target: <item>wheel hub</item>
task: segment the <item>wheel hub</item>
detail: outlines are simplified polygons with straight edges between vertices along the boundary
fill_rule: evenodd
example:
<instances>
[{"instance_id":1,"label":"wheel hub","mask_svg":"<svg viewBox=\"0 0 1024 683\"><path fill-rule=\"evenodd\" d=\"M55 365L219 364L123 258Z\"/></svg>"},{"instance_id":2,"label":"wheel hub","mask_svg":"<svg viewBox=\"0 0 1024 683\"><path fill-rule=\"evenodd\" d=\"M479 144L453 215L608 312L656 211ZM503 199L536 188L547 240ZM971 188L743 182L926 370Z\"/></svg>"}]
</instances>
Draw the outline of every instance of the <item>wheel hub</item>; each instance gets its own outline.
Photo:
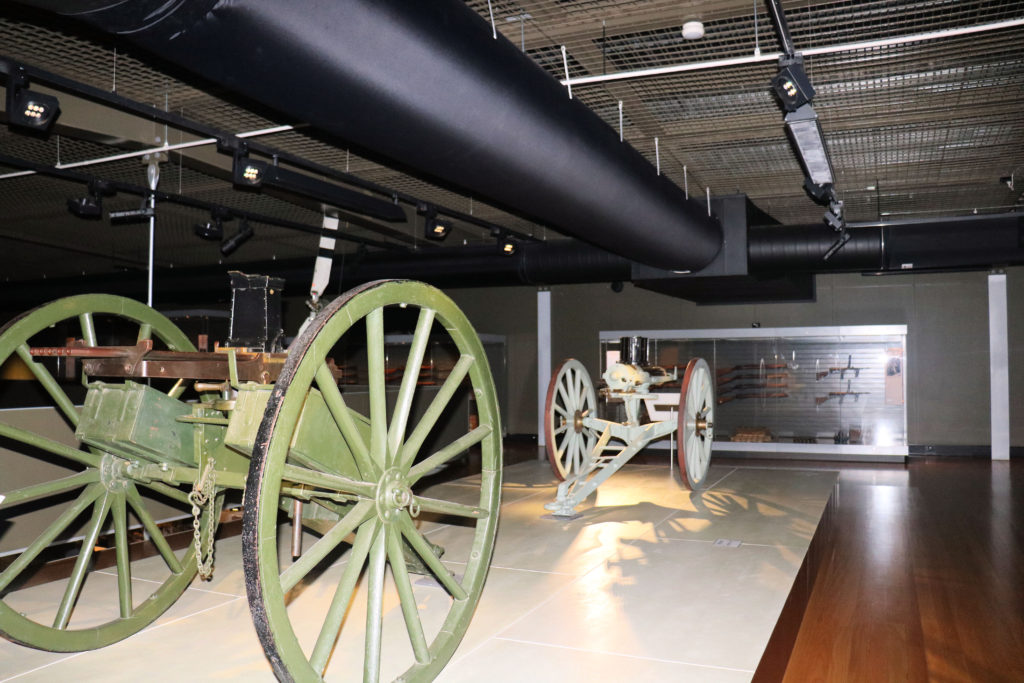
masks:
<instances>
[{"instance_id":1,"label":"wheel hub","mask_svg":"<svg viewBox=\"0 0 1024 683\"><path fill-rule=\"evenodd\" d=\"M381 519L388 521L395 521L403 509L414 507L414 500L412 492L401 473L398 469L390 469L384 473L377 487L376 505Z\"/></svg>"},{"instance_id":2,"label":"wheel hub","mask_svg":"<svg viewBox=\"0 0 1024 683\"><path fill-rule=\"evenodd\" d=\"M580 410L576 410L574 414L573 423L575 432L580 434L583 430L583 412Z\"/></svg>"},{"instance_id":3,"label":"wheel hub","mask_svg":"<svg viewBox=\"0 0 1024 683\"><path fill-rule=\"evenodd\" d=\"M127 489L130 479L124 475L130 463L121 458L106 452L103 456L100 467L100 481L107 490L111 492L122 492Z\"/></svg>"}]
</instances>

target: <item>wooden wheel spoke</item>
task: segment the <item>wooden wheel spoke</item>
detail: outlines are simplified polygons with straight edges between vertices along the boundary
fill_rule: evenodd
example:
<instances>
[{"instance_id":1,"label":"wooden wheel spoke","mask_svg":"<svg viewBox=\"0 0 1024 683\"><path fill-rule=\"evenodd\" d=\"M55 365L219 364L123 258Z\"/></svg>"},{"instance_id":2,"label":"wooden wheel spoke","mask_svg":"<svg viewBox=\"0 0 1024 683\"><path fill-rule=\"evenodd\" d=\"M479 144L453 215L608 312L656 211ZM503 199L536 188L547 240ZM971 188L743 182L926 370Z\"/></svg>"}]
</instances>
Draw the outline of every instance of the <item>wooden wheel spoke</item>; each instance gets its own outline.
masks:
<instances>
[{"instance_id":1,"label":"wooden wheel spoke","mask_svg":"<svg viewBox=\"0 0 1024 683\"><path fill-rule=\"evenodd\" d=\"M562 440L559 446L557 454L559 458L564 457L575 433L574 431L568 430Z\"/></svg>"},{"instance_id":2,"label":"wooden wheel spoke","mask_svg":"<svg viewBox=\"0 0 1024 683\"><path fill-rule=\"evenodd\" d=\"M403 471L408 470L427 436L443 413L448 404L475 361L475 357L463 354L459 359L426 410L412 433L400 449L397 465Z\"/></svg>"},{"instance_id":3,"label":"wooden wheel spoke","mask_svg":"<svg viewBox=\"0 0 1024 683\"><path fill-rule=\"evenodd\" d=\"M316 381L325 402L341 433L354 457L357 468L364 479L375 479L379 477L382 470L370 459L369 451L365 441L357 426L351 410L347 405L333 375L325 363L316 370Z\"/></svg>"},{"instance_id":4,"label":"wooden wheel spoke","mask_svg":"<svg viewBox=\"0 0 1024 683\"><path fill-rule=\"evenodd\" d=\"M93 347L97 346L97 337L92 312L83 312L78 316L83 340L88 347Z\"/></svg>"},{"instance_id":5,"label":"wooden wheel spoke","mask_svg":"<svg viewBox=\"0 0 1024 683\"><path fill-rule=\"evenodd\" d=\"M98 484L93 484L86 488L72 504L31 544L0 574L0 591L2 591L47 547L90 505L104 493L104 488Z\"/></svg>"},{"instance_id":6,"label":"wooden wheel spoke","mask_svg":"<svg viewBox=\"0 0 1024 683\"><path fill-rule=\"evenodd\" d=\"M359 481L335 474L318 471L292 464L285 464L283 470L284 480L298 484L304 484L335 492L358 495L365 498L376 498L376 483Z\"/></svg>"},{"instance_id":7,"label":"wooden wheel spoke","mask_svg":"<svg viewBox=\"0 0 1024 683\"><path fill-rule=\"evenodd\" d=\"M485 438L493 431L490 425L479 426L428 457L411 468L408 474L407 479L410 486L431 470L445 464Z\"/></svg>"},{"instance_id":8,"label":"wooden wheel spoke","mask_svg":"<svg viewBox=\"0 0 1024 683\"><path fill-rule=\"evenodd\" d=\"M23 429L6 424L0 422L0 437L6 437L12 439L28 446L35 447L84 465L95 468L99 467L101 460L101 456L75 448Z\"/></svg>"},{"instance_id":9,"label":"wooden wheel spoke","mask_svg":"<svg viewBox=\"0 0 1024 683\"><path fill-rule=\"evenodd\" d=\"M379 523L377 519L371 519L359 528L347 562L328 610L310 658L310 663L316 672L322 674L339 633L346 613L371 545L377 534Z\"/></svg>"},{"instance_id":10,"label":"wooden wheel spoke","mask_svg":"<svg viewBox=\"0 0 1024 683\"><path fill-rule=\"evenodd\" d=\"M415 596L405 560L400 533L390 533L387 537L387 555L390 562L395 586L400 598L400 602L410 641L417 661L424 664L429 661L428 645L424 633Z\"/></svg>"},{"instance_id":11,"label":"wooden wheel spoke","mask_svg":"<svg viewBox=\"0 0 1024 683\"><path fill-rule=\"evenodd\" d=\"M375 308L366 317L366 333L369 388L371 442L370 443L370 456L382 470L386 467L387 418L384 349L383 308Z\"/></svg>"},{"instance_id":12,"label":"wooden wheel spoke","mask_svg":"<svg viewBox=\"0 0 1024 683\"><path fill-rule=\"evenodd\" d=\"M119 495L114 497L112 507L112 513L115 529L115 545L120 615L123 619L131 616L133 606L132 595L129 544L127 530L127 514L125 497Z\"/></svg>"},{"instance_id":13,"label":"wooden wheel spoke","mask_svg":"<svg viewBox=\"0 0 1024 683\"><path fill-rule=\"evenodd\" d=\"M178 502L186 504L190 504L188 497L188 493L182 490L161 482L150 482L136 481L137 484Z\"/></svg>"},{"instance_id":14,"label":"wooden wheel spoke","mask_svg":"<svg viewBox=\"0 0 1024 683\"><path fill-rule=\"evenodd\" d=\"M574 411L575 407L574 402L570 401L570 397L566 389L564 381L559 381L556 389L556 393L561 399L561 404L569 411Z\"/></svg>"},{"instance_id":15,"label":"wooden wheel spoke","mask_svg":"<svg viewBox=\"0 0 1024 683\"><path fill-rule=\"evenodd\" d=\"M552 405L553 410L559 414L569 420L569 415L568 411L561 406L557 404Z\"/></svg>"},{"instance_id":16,"label":"wooden wheel spoke","mask_svg":"<svg viewBox=\"0 0 1024 683\"><path fill-rule=\"evenodd\" d=\"M127 502L143 526L170 571L176 574L182 573L183 568L167 542L162 532L146 508L143 500L137 489L133 484L129 484L126 493Z\"/></svg>"},{"instance_id":17,"label":"wooden wheel spoke","mask_svg":"<svg viewBox=\"0 0 1024 683\"><path fill-rule=\"evenodd\" d=\"M111 506L111 496L108 492L102 499L94 503L94 511L82 543L81 549L74 565L68 583L54 619L53 628L62 629L66 628L85 579L88 568L102 525L106 518Z\"/></svg>"},{"instance_id":18,"label":"wooden wheel spoke","mask_svg":"<svg viewBox=\"0 0 1024 683\"><path fill-rule=\"evenodd\" d=\"M386 545L389 532L388 527L383 527L374 540L371 546L367 579L367 611L365 636L364 683L378 683L380 672L382 636L383 604L383 595L386 561Z\"/></svg>"},{"instance_id":19,"label":"wooden wheel spoke","mask_svg":"<svg viewBox=\"0 0 1024 683\"><path fill-rule=\"evenodd\" d=\"M389 464L395 460L401 443L405 436L410 411L435 314L433 310L423 308L420 312L414 333L387 437L387 451Z\"/></svg>"},{"instance_id":20,"label":"wooden wheel spoke","mask_svg":"<svg viewBox=\"0 0 1024 683\"><path fill-rule=\"evenodd\" d=\"M457 600L464 600L468 595L451 573L435 555L427 542L416 528L408 514L404 513L398 518L402 534L419 557L427 566L441 585Z\"/></svg>"},{"instance_id":21,"label":"wooden wheel spoke","mask_svg":"<svg viewBox=\"0 0 1024 683\"><path fill-rule=\"evenodd\" d=\"M423 497L414 495L413 500L422 510L444 514L448 514L466 518L479 519L485 519L490 515L487 511L479 507L455 502Z\"/></svg>"},{"instance_id":22,"label":"wooden wheel spoke","mask_svg":"<svg viewBox=\"0 0 1024 683\"><path fill-rule=\"evenodd\" d=\"M280 579L283 592L287 593L297 584L353 531L367 520L375 511L374 501L369 500L363 500L358 503L333 527L310 547L303 552L301 558L287 568L281 575Z\"/></svg>"},{"instance_id":23,"label":"wooden wheel spoke","mask_svg":"<svg viewBox=\"0 0 1024 683\"><path fill-rule=\"evenodd\" d=\"M77 427L80 417L76 407L47 368L34 360L26 343L23 343L17 347L17 354L68 420L72 426Z\"/></svg>"},{"instance_id":24,"label":"wooden wheel spoke","mask_svg":"<svg viewBox=\"0 0 1024 683\"><path fill-rule=\"evenodd\" d=\"M99 481L99 472L91 468L82 472L59 479L13 490L0 495L0 509L12 506L16 504L69 492L86 485L94 483Z\"/></svg>"}]
</instances>

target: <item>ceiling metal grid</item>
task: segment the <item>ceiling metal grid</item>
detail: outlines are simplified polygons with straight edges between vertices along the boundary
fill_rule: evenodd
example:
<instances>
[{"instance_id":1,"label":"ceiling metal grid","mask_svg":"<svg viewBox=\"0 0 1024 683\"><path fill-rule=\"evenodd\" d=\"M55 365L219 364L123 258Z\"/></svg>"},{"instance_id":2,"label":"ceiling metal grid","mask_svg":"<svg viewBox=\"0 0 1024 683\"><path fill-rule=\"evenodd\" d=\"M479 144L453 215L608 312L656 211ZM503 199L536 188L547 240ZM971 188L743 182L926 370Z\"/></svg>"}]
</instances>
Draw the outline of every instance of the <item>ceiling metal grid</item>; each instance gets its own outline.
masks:
<instances>
[{"instance_id":1,"label":"ceiling metal grid","mask_svg":"<svg viewBox=\"0 0 1024 683\"><path fill-rule=\"evenodd\" d=\"M815 102L831 151L839 190L851 221L954 215L1021 209L1022 176L1013 191L999 179L1024 168L1024 28L1013 27L970 35L807 56L807 70L817 91ZM768 85L775 63L759 62L573 87L573 94L618 131L621 101L623 138L693 196L742 191L782 223L818 223L822 212L802 191L802 174L784 133L781 112ZM571 77L738 58L779 51L765 4L759 0L490 0L468 0L466 4L534 59L555 78L564 78L563 45ZM5 8L0 11L0 52L38 67L229 132L253 131L285 123L239 105L224 93L173 77L135 55L103 42L34 23L34 16ZM0 240L21 239L26 258L4 264L4 278L134 267L147 246L139 226L109 228L70 217L63 201L84 192L79 184L38 177L0 179ZM1007 0L795 1L782 2L797 50L895 38L1024 18L1024 2ZM299 129L263 137L259 142L333 169L542 239L560 237L555 231L455 191L393 169ZM265 195L234 192L223 169L214 169L189 151L171 154L161 173L161 190L311 225L319 225L319 207ZM1 153L47 164L102 156L143 144L66 133L43 142L4 131L0 130ZM191 225L205 218L203 211L169 206L160 212L159 261L178 267L218 262L217 246L196 240ZM283 258L315 252L314 236L256 224L257 237L233 258ZM422 225L415 219L388 236L351 224L345 227L354 235L422 249ZM142 186L146 170L138 159L84 170ZM489 230L460 222L445 245L490 241ZM80 260L55 257L60 246L80 240L85 229L89 237ZM696 42L681 38L681 25L693 18L704 22L706 37ZM170 144L186 138L171 130ZM130 203L137 200L118 197L107 201Z\"/></svg>"}]
</instances>

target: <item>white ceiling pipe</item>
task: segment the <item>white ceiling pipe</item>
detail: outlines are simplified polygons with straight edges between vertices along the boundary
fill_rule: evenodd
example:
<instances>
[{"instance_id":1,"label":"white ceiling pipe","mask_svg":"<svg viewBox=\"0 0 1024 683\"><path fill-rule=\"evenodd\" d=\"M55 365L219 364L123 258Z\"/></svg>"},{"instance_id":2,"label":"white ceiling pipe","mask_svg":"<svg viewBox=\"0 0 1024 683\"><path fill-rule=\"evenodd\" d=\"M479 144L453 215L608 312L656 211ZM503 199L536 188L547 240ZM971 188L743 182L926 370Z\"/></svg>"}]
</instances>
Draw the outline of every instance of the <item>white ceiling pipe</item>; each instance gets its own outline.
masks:
<instances>
[{"instance_id":1,"label":"white ceiling pipe","mask_svg":"<svg viewBox=\"0 0 1024 683\"><path fill-rule=\"evenodd\" d=\"M593 76L588 76L562 80L562 85L583 86L612 81L617 81L734 66L778 60L782 53L774 52L755 55L693 63L633 70ZM1024 18L986 24L936 31L891 38L806 49L798 51L805 56L810 56L894 46L909 43L930 41L1003 29L1024 26Z\"/></svg>"}]
</instances>

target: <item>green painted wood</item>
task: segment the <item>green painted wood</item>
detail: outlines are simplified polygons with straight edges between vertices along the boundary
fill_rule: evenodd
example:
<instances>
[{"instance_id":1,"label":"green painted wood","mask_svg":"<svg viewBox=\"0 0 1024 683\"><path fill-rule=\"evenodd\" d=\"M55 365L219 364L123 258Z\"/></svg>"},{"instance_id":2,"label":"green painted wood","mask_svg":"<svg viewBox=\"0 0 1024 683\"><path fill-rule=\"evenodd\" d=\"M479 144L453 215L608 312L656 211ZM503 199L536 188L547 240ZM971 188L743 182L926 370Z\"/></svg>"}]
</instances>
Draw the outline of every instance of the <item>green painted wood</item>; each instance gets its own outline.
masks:
<instances>
[{"instance_id":1,"label":"green painted wood","mask_svg":"<svg viewBox=\"0 0 1024 683\"><path fill-rule=\"evenodd\" d=\"M26 616L11 607L0 587L0 632L10 640L44 650L72 652L102 647L130 636L152 622L178 598L195 574L195 562L190 550L180 559L168 548L148 511L148 504L131 483L104 482L103 471L118 472L126 462L95 447L80 450L55 441L46 435L8 425L0 414L0 434L8 440L7 449L22 453L27 463L41 448L79 471L50 481L36 482L13 491L0 489L0 494L13 503L0 507L0 525L20 501L34 500L33 505L46 505L60 493L85 487L70 507L55 508L55 520L0 576L0 585L12 584L30 569L31 560L57 539L91 505L95 505L93 521L87 525L87 541L99 532L111 508L114 512L115 545L118 568L118 589L109 596L121 617L105 623L76 626L75 603L81 584L88 581L90 544L84 544L81 559L64 589L62 603L37 616ZM107 295L81 295L58 300L17 317L0 329L0 365L15 355L24 356L38 334L67 320L80 331L86 344L95 346L104 336L103 319L111 315L136 326L135 340L152 339L162 347L177 351L194 351L191 341L171 321L138 301ZM169 567L163 580L156 582L137 606L132 605L128 564L128 535L119 519L128 510L142 522ZM53 402L53 406L73 425L80 423L79 409L73 405L52 374L29 356L30 368ZM146 486L183 501L185 491L156 481Z\"/></svg>"},{"instance_id":2,"label":"green painted wood","mask_svg":"<svg viewBox=\"0 0 1024 683\"><path fill-rule=\"evenodd\" d=\"M344 663L350 669L362 667L364 680L377 681L381 665L393 665L396 653L381 636L380 591L387 564L398 582L404 624L415 652L401 678L410 682L432 680L450 659L468 627L490 565L500 501L501 429L493 379L481 344L469 321L448 297L434 287L410 281L381 281L358 287L328 305L291 346L288 359L272 392L254 443L243 526L243 554L249 599L257 632L276 674L283 680L320 681L340 630L360 627L342 620L354 595L368 595L364 662ZM357 528L355 546L315 642L301 642L288 612L288 589L295 585L294 571L280 564L277 542L278 510L288 508L287 491L301 483L325 492L345 491L373 504L373 513ZM427 498L429 506L466 517L461 527L472 532L472 544L458 578L442 563L410 517L410 505L415 506L414 484L428 470L412 468L429 457L432 468L459 455L459 447L479 446L482 465L481 483L473 504ZM419 314L410 360L415 361L431 316L435 333L443 329L458 350L460 361L415 424L408 424L416 384L404 378L395 409L387 415L382 340L391 315L404 308ZM315 392L322 396L337 425L328 448L365 439L369 463L356 463L360 477L343 477L336 470L316 474L314 465L299 467L288 451L300 424L304 405ZM329 389L324 367L332 349L339 343L369 345L370 407L367 432L348 438L343 422L356 415ZM410 588L409 568L396 559L401 538L449 595L444 623L426 630ZM464 379L468 381L476 401L479 425L433 455L420 452L427 435L454 404L452 398ZM369 593L356 592L357 582L370 554ZM318 465L327 470L328 460L319 458Z\"/></svg>"}]
</instances>

